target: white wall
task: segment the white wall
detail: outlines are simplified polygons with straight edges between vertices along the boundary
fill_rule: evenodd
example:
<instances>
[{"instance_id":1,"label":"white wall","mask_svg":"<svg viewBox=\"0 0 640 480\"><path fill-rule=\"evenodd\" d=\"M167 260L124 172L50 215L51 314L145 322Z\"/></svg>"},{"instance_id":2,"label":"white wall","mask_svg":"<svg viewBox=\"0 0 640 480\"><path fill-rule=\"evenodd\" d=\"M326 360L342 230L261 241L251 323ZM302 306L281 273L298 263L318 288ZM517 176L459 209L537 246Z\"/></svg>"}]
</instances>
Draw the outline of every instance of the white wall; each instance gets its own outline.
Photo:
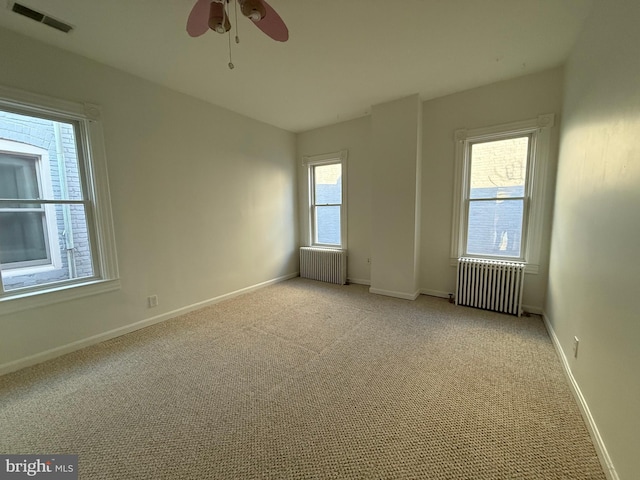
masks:
<instances>
[{"instance_id":1,"label":"white wall","mask_svg":"<svg viewBox=\"0 0 640 480\"><path fill-rule=\"evenodd\" d=\"M122 290L0 317L0 368L12 362L223 295L296 272L298 235L296 194L295 135L172 91L132 76L4 30L0 30L0 84L69 100L101 104ZM160 306L148 310L146 300L150 294L158 294Z\"/></svg>"},{"instance_id":2,"label":"white wall","mask_svg":"<svg viewBox=\"0 0 640 480\"><path fill-rule=\"evenodd\" d=\"M637 257L640 240L640 57L637 50L640 43L640 3L635 0L619 0L615 2L598 1L567 65L562 128L546 312L619 476L623 480L640 479L640 316L638 312L640 293L640 262ZM578 359L573 359L572 344L574 335L580 338Z\"/></svg>"},{"instance_id":3,"label":"white wall","mask_svg":"<svg viewBox=\"0 0 640 480\"><path fill-rule=\"evenodd\" d=\"M538 115L548 113L559 113L562 103L562 69L558 68L489 85L425 102L423 106L423 137L422 252L421 285L424 291L443 294L455 292L455 281L456 269L450 265L451 233L453 214L453 198L455 155L454 130L463 128L470 129L493 126L523 120L535 119ZM527 274L525 281L523 303L541 313L545 295L553 194L558 144L558 126L551 129L550 153L545 185L545 221L543 227L543 243L541 250L539 275Z\"/></svg>"},{"instance_id":4,"label":"white wall","mask_svg":"<svg viewBox=\"0 0 640 480\"><path fill-rule=\"evenodd\" d=\"M299 175L299 185L302 187L306 181L306 171L302 166L302 157L313 155L336 152L343 149L348 149L347 172L347 194L348 278L355 283L370 283L370 266L369 261L371 246L371 118L367 116L356 119L298 134L297 140ZM306 190L300 187L300 238L304 238L308 227L308 213L305 207L309 201L304 197Z\"/></svg>"},{"instance_id":5,"label":"white wall","mask_svg":"<svg viewBox=\"0 0 640 480\"><path fill-rule=\"evenodd\" d=\"M421 168L420 147L422 115L420 98L417 94L372 107L372 148L371 165L372 169L371 210L372 225L371 238L371 292L403 298L414 299L419 295L419 226L420 190L419 173Z\"/></svg>"},{"instance_id":6,"label":"white wall","mask_svg":"<svg viewBox=\"0 0 640 480\"><path fill-rule=\"evenodd\" d=\"M545 72L529 75L429 101L423 101L421 198L420 288L423 292L442 295L455 291L455 268L450 265L450 255L455 149L453 134L456 129L465 128L472 129L534 118L543 113L559 113L561 109L563 72L560 67ZM350 149L349 192L349 277L370 281L369 271L364 263L371 254L369 237L377 233L365 229L371 226L371 186L373 182L371 160L371 117L365 117L360 119L298 134L299 155L328 152L343 148ZM524 303L542 312L546 285L550 230L559 129L554 127L551 133L551 152L545 183L546 207L539 275L527 275L524 298ZM358 242L351 242L352 235L357 236ZM359 229L351 230L357 220Z\"/></svg>"}]
</instances>

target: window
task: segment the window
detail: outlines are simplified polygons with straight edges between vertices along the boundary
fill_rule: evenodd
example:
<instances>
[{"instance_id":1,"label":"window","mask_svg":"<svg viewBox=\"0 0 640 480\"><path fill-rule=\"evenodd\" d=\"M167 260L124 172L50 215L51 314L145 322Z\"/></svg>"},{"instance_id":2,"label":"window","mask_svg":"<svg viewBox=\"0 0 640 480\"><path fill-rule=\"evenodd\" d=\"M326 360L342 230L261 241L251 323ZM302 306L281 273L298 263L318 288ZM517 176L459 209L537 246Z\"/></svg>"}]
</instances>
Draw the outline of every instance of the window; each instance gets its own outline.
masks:
<instances>
[{"instance_id":1,"label":"window","mask_svg":"<svg viewBox=\"0 0 640 480\"><path fill-rule=\"evenodd\" d=\"M20 272L36 272L32 267L57 268L61 266L57 227L55 219L55 210L52 205L9 203L2 203L0 209L0 268L5 271L5 275L14 275ZM0 139L0 198L21 200L33 198L46 198L52 196L48 152L43 149L17 142Z\"/></svg>"},{"instance_id":2,"label":"window","mask_svg":"<svg viewBox=\"0 0 640 480\"><path fill-rule=\"evenodd\" d=\"M0 313L27 308L32 305L54 302L117 287L117 271L110 209L98 107L61 101L0 87Z\"/></svg>"},{"instance_id":3,"label":"window","mask_svg":"<svg viewBox=\"0 0 640 480\"><path fill-rule=\"evenodd\" d=\"M456 182L453 230L452 261L461 256L497 259L526 262L528 273L537 272L541 235L543 185L542 178L548 154L549 130L553 125L553 115L544 115L534 120L476 130L457 130L456 135Z\"/></svg>"},{"instance_id":4,"label":"window","mask_svg":"<svg viewBox=\"0 0 640 480\"><path fill-rule=\"evenodd\" d=\"M332 248L346 248L346 208L344 194L346 171L346 150L336 153L309 157L305 157L304 162L307 168L309 207L309 245Z\"/></svg>"}]
</instances>

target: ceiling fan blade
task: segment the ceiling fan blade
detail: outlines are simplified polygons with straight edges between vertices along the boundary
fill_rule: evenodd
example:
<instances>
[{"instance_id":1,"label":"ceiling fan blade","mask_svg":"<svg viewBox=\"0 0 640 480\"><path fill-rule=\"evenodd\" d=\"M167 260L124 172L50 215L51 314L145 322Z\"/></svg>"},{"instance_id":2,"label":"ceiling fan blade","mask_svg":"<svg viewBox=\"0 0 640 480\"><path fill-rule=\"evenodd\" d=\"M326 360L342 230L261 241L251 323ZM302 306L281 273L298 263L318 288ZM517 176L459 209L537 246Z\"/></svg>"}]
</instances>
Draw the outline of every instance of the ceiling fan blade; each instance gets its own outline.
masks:
<instances>
[{"instance_id":1,"label":"ceiling fan blade","mask_svg":"<svg viewBox=\"0 0 640 480\"><path fill-rule=\"evenodd\" d=\"M260 30L268 36L277 41L283 42L288 41L289 35L288 29L284 22L275 10L264 0L260 0L263 5L264 5L266 13L262 19L254 23Z\"/></svg>"},{"instance_id":2,"label":"ceiling fan blade","mask_svg":"<svg viewBox=\"0 0 640 480\"><path fill-rule=\"evenodd\" d=\"M188 18L186 29L188 33L191 37L197 37L206 33L209 28L208 24L211 0L197 0L197 1L192 9Z\"/></svg>"}]
</instances>

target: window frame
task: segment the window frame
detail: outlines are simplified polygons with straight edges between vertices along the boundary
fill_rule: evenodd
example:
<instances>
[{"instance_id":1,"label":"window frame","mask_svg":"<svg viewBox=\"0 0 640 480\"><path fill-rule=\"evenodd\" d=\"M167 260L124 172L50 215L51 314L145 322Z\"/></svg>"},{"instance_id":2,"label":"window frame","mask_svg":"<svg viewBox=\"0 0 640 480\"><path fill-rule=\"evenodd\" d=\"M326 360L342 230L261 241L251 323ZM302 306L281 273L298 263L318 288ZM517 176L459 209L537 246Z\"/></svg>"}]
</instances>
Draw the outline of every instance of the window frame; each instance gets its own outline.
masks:
<instances>
[{"instance_id":1,"label":"window frame","mask_svg":"<svg viewBox=\"0 0 640 480\"><path fill-rule=\"evenodd\" d=\"M342 150L338 152L303 157L303 164L306 169L307 183L306 181L308 211L306 216L308 225L305 242L307 246L331 249L347 250L347 197L346 193L347 179L347 162L348 150ZM341 191L340 216L340 245L322 243L316 242L316 216L315 211L318 206L338 206L338 204L325 204L319 205L315 203L315 179L314 177L315 167L320 166L332 165L333 164L341 164Z\"/></svg>"},{"instance_id":2,"label":"window frame","mask_svg":"<svg viewBox=\"0 0 640 480\"><path fill-rule=\"evenodd\" d=\"M60 252L55 206L50 204L43 204L40 210L43 214L43 222L46 228L45 241L48 254L48 259L44 261L14 262L5 266L0 266L3 276L9 276L33 274L60 268L62 264ZM5 154L17 157L27 158L34 161L35 165L39 191L43 199L53 196L48 152L41 148L11 140L0 139L0 154ZM29 211L26 209L16 209L16 211ZM0 204L0 211L5 211ZM2 286L0 281L0 292Z\"/></svg>"},{"instance_id":3,"label":"window frame","mask_svg":"<svg viewBox=\"0 0 640 480\"><path fill-rule=\"evenodd\" d=\"M463 177L464 227L462 231L462 241L461 248L463 256L470 258L481 258L517 262L525 262L525 248L528 228L527 221L531 200L531 176L533 154L535 141L532 133L525 134L518 133L499 136L489 139L483 138L479 139L468 139L466 142L464 178ZM517 197L495 197L471 198L471 183L472 159L473 146L496 141L516 139L528 138L527 153L527 164L525 170L524 195ZM513 201L522 200L523 208L521 223L520 256L516 257L505 255L475 254L468 252L469 228L471 203L490 201L502 201Z\"/></svg>"},{"instance_id":4,"label":"window frame","mask_svg":"<svg viewBox=\"0 0 640 480\"><path fill-rule=\"evenodd\" d=\"M542 228L544 204L544 187L549 154L550 132L555 123L555 114L546 114L530 120L475 129L460 129L455 131L455 170L451 254L451 265L457 265L458 258L465 256L492 260L521 261L526 263L526 273L538 273L540 261L540 247L542 239ZM471 159L470 157L471 145L480 143L530 135L529 154L526 177L523 211L523 222L520 258L466 254Z\"/></svg>"},{"instance_id":5,"label":"window frame","mask_svg":"<svg viewBox=\"0 0 640 480\"><path fill-rule=\"evenodd\" d=\"M83 189L83 198L82 202L85 206L86 221L91 244L94 273L92 277L85 277L20 289L5 291L0 280L0 315L60 302L104 292L120 289L110 196L107 173L106 160L101 121L101 111L99 105L67 101L7 87L0 85L0 110L71 123L75 126L79 171ZM6 270L0 270L0 275L5 275ZM50 204L60 203L51 200Z\"/></svg>"}]
</instances>

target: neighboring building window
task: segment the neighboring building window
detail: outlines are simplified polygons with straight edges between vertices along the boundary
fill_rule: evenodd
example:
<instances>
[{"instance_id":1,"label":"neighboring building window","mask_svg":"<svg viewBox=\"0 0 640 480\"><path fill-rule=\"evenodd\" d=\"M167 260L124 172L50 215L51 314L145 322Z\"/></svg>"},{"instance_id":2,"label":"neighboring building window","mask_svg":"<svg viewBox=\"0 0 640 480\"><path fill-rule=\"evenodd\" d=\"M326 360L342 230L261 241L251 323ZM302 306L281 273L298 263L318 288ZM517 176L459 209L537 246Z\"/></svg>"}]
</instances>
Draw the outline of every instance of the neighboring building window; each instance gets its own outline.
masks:
<instances>
[{"instance_id":1,"label":"neighboring building window","mask_svg":"<svg viewBox=\"0 0 640 480\"><path fill-rule=\"evenodd\" d=\"M454 212L452 259L464 256L526 262L529 266L528 271L537 272L541 237L543 189L542 175L545 170L548 153L549 130L553 125L553 115L544 115L535 120L476 130L460 130L456 132L457 150L455 207Z\"/></svg>"},{"instance_id":2,"label":"neighboring building window","mask_svg":"<svg viewBox=\"0 0 640 480\"><path fill-rule=\"evenodd\" d=\"M60 267L60 257L55 210L52 205L16 203L2 203L0 207L0 265L3 271L14 274L29 267L44 266L53 268ZM46 150L23 144L0 139L0 198L24 200L36 198L51 198L51 185L48 154Z\"/></svg>"},{"instance_id":3,"label":"neighboring building window","mask_svg":"<svg viewBox=\"0 0 640 480\"><path fill-rule=\"evenodd\" d=\"M67 102L0 87L0 313L105 290L117 288L117 267L101 132L98 107ZM34 302L35 294L42 294L42 300Z\"/></svg>"},{"instance_id":4,"label":"neighboring building window","mask_svg":"<svg viewBox=\"0 0 640 480\"><path fill-rule=\"evenodd\" d=\"M309 213L309 245L333 248L346 248L346 209L344 192L346 172L346 150L338 153L308 157L304 157L308 175Z\"/></svg>"}]
</instances>

